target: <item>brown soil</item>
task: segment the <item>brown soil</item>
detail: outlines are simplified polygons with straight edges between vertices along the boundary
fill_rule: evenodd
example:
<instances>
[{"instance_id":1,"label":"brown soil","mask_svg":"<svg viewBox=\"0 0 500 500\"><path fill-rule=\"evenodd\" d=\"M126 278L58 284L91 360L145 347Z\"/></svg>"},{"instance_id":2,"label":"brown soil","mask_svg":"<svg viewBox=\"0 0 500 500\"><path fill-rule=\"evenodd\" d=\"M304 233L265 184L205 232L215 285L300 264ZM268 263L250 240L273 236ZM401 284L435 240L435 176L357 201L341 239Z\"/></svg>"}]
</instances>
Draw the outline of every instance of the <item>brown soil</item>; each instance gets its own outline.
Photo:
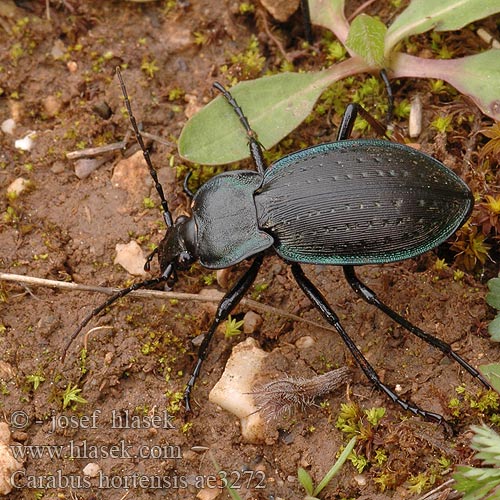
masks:
<instances>
[{"instance_id":1,"label":"brown soil","mask_svg":"<svg viewBox=\"0 0 500 500\"><path fill-rule=\"evenodd\" d=\"M226 499L230 495L216 482L216 463L237 483L242 499L301 499L305 494L297 480L297 467L305 467L317 482L335 461L338 450L348 440L335 426L341 403L352 401L364 409L385 406L387 416L358 452L370 457L383 448L388 462L358 473L349 462L323 493L323 498L411 498L411 478L423 472L437 484L450 478L450 467L437 464L445 456L451 465L468 460L468 425L479 420L478 413L464 411L455 419L447 405L461 383L475 395L480 385L435 349L419 341L355 296L338 268L307 266L306 270L334 307L350 334L390 388L400 384L400 395L453 421L453 438L441 427L405 413L371 387L336 334L275 315L265 315L263 325L253 335L265 350L275 350L268 367L269 373L309 377L347 363L354 373L348 394L342 390L325 398L327 405L314 406L270 428L267 443L255 446L242 442L238 419L208 401L208 393L220 376L233 347L242 337L228 340L218 331L194 392L194 413L189 415L172 407L172 395L182 392L197 354L190 340L206 330L214 310L211 303L126 299L117 304L87 327L107 326L89 334L87 359L79 358L84 335L78 337L63 365L59 358L67 338L84 315L103 300L102 295L1 282L0 410L18 443L37 446L42 456L25 459L26 473L8 499L48 498L109 499L195 498L202 486ZM232 54L246 47L251 33L256 33L269 61L276 57L276 46L253 16L239 16L237 3L200 0L166 9L167 2L165 3L50 1L50 20L43 1L4 2L0 8L1 86L0 119L15 118L15 135L1 134L1 208L0 271L101 286L126 286L133 277L114 262L115 244L137 239L147 254L149 242L158 243L164 231L159 210L144 209L143 198L158 199L145 170L139 168L125 187L111 179L121 156L116 152L87 178L77 179L67 152L121 141L128 127L114 68L121 64L136 114L147 132L175 142L189 114L212 98L211 82L224 78L218 70ZM367 266L358 273L388 304L428 332L447 341L474 366L499 359L497 348L490 343L483 329L491 315L484 301L486 286L469 274L455 282L452 269L436 272L434 252L417 259L384 266ZM270 286L259 294L262 302L322 324L322 320L294 283L285 263L270 255L256 282ZM168 161L181 165L175 147L155 142L152 156L175 214L188 210L189 203ZM206 287L202 278L213 275L199 266L181 275L175 290L196 293ZM283 28L290 52L300 49L301 28L298 17ZM77 384L86 403L62 409L62 395L68 384ZM6 199L6 187L19 176L30 180L30 189L15 200ZM15 149L14 140L36 131L31 152ZM90 461L100 464L102 480L85 478L83 469ZM42 445L65 445L65 458L50 458ZM112 428L112 413L133 417L120 428ZM373 480L390 470L392 480L385 491ZM164 417L167 408L174 418L145 428L153 415ZM294 344L306 334L315 340L311 347L299 348ZM186 97L169 101L170 90L182 88ZM140 66L153 62L157 69L151 79ZM395 97L411 95L413 82L407 82ZM134 458L140 447L160 457ZM461 160L445 157L438 142L433 148L454 166ZM304 68L315 63L305 56L296 63ZM194 32L206 36L204 45L196 45ZM32 376L44 378L35 391ZM67 456L71 444L75 457Z\"/></svg>"}]
</instances>

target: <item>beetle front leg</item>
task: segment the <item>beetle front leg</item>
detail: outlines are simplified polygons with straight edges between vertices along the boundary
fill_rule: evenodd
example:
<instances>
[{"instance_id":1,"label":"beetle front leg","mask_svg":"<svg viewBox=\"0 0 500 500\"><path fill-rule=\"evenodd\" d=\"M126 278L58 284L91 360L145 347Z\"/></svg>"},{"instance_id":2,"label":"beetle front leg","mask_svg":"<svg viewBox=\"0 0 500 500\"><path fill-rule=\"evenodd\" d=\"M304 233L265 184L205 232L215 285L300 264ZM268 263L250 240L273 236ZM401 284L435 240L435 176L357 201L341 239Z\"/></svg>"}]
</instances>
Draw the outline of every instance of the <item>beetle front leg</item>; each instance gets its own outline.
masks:
<instances>
[{"instance_id":1,"label":"beetle front leg","mask_svg":"<svg viewBox=\"0 0 500 500\"><path fill-rule=\"evenodd\" d=\"M338 317L328 304L326 300L319 291L305 275L300 265L293 263L291 266L294 277L297 282L306 295L329 323L336 329L366 376L376 387L387 395L393 402L398 404L404 409L424 418L442 424L447 425L442 415L424 410L409 402L402 400L398 395L382 382L373 368L344 329L340 322Z\"/></svg>"},{"instance_id":2,"label":"beetle front leg","mask_svg":"<svg viewBox=\"0 0 500 500\"><path fill-rule=\"evenodd\" d=\"M354 270L353 266L343 266L344 273L347 280L350 285L357 294L367 302L375 306L408 331L439 350L458 363L475 378L479 379L486 388L491 389L491 387L487 380L482 376L480 372L473 367L451 348L449 344L434 336L425 332L414 325L383 303L371 289L359 280Z\"/></svg>"},{"instance_id":3,"label":"beetle front leg","mask_svg":"<svg viewBox=\"0 0 500 500\"><path fill-rule=\"evenodd\" d=\"M216 314L200 346L198 353L198 358L194 369L185 389L184 398L186 411L191 411L190 396L192 390L199 375L203 361L206 359L210 342L217 328L228 316L240 301L255 280L256 277L263 260L262 254L260 254L254 260L250 268L242 275L238 281L225 295L218 306Z\"/></svg>"}]
</instances>

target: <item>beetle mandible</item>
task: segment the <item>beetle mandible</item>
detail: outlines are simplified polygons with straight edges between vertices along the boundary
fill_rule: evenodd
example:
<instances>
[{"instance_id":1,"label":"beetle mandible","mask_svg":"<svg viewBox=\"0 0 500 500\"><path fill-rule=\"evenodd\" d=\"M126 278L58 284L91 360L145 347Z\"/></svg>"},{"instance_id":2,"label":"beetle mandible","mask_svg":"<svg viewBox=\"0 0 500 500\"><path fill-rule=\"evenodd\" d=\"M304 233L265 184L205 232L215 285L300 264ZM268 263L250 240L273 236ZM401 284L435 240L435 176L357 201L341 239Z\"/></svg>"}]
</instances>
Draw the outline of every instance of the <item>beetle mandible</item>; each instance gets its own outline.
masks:
<instances>
[{"instance_id":1,"label":"beetle mandible","mask_svg":"<svg viewBox=\"0 0 500 500\"><path fill-rule=\"evenodd\" d=\"M88 314L71 337L63 353L63 358L70 344L90 319L119 298L137 289L164 282L172 285L177 279L177 272L186 270L197 260L208 269L222 269L251 258L253 263L223 298L199 349L198 358L185 390L185 407L190 410L190 396L207 354L210 342L219 324L225 320L251 286L263 261L263 253L271 248L291 269L296 282L326 320L336 329L367 378L393 401L409 412L435 422L444 423L444 416L423 409L401 398L382 381L348 334L322 294L306 276L300 263L342 265L346 280L359 296L382 311L402 327L444 353L490 389L488 381L445 342L421 330L382 302L356 275L355 265L380 264L412 258L438 246L464 224L472 211L474 200L470 189L457 175L431 156L404 145L383 140L349 139L357 114L361 114L377 128L382 126L357 104L349 104L339 127L336 141L320 144L290 154L267 166L256 135L234 97L219 83L213 83L237 115L247 135L250 153L257 170L231 171L217 175L201 186L193 196L191 217L181 216L173 221L165 197L134 117L122 77L116 69L131 123L160 197L167 231L155 252L148 257L146 270L154 254L158 254L161 276L137 283L119 292Z\"/></svg>"}]
</instances>

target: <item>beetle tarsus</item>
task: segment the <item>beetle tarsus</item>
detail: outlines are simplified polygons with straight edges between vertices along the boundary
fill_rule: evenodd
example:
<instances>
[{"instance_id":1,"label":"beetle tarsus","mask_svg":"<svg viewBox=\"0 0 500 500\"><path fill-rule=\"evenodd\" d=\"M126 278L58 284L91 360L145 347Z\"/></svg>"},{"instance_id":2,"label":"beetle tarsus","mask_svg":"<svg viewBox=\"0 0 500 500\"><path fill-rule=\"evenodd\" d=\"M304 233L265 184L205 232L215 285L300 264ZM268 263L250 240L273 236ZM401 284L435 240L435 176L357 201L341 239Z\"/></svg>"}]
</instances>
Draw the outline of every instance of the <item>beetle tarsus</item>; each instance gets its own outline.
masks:
<instances>
[{"instance_id":1,"label":"beetle tarsus","mask_svg":"<svg viewBox=\"0 0 500 500\"><path fill-rule=\"evenodd\" d=\"M186 195L190 198L192 199L195 195L195 193L190 189L188 184L190 179L192 175L192 171L189 171L186 175L184 179L183 186L183 190Z\"/></svg>"}]
</instances>

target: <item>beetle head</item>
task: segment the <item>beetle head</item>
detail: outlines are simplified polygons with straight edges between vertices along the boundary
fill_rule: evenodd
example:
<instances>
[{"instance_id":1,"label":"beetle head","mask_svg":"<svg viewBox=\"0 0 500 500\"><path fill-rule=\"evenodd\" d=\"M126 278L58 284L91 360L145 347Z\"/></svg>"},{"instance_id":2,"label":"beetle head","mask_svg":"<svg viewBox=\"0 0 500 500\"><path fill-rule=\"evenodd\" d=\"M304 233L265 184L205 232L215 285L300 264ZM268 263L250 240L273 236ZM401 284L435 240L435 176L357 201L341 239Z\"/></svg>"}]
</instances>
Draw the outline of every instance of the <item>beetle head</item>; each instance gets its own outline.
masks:
<instances>
[{"instance_id":1,"label":"beetle head","mask_svg":"<svg viewBox=\"0 0 500 500\"><path fill-rule=\"evenodd\" d=\"M196 243L196 233L194 220L189 217L183 215L178 217L173 225L168 228L165 236L158 246L158 259L162 275L168 279L172 277L175 282L175 274L177 270L187 270L197 260Z\"/></svg>"}]
</instances>

